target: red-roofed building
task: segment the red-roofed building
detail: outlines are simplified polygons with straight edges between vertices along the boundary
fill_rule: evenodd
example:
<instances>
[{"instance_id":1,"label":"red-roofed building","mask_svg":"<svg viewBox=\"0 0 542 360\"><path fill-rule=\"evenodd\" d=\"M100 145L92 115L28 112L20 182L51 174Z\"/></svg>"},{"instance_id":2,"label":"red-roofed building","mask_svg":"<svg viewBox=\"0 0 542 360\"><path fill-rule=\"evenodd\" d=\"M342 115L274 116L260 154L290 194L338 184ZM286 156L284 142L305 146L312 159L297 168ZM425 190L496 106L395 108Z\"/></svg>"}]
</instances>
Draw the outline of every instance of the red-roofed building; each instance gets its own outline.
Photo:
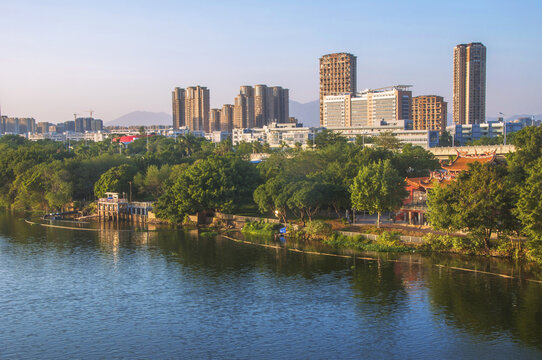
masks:
<instances>
[{"instance_id":1,"label":"red-roofed building","mask_svg":"<svg viewBox=\"0 0 542 360\"><path fill-rule=\"evenodd\" d=\"M128 144L133 142L136 139L142 137L142 135L135 135L131 136L123 136L115 138L113 138L112 142L119 142L124 144Z\"/></svg>"},{"instance_id":2,"label":"red-roofed building","mask_svg":"<svg viewBox=\"0 0 542 360\"><path fill-rule=\"evenodd\" d=\"M457 157L449 163L441 161L442 170L432 171L428 177L405 178L406 185L406 189L409 193L409 196L403 200L403 205L397 214L396 219L407 221L411 224L424 224L426 219L424 215L427 210L427 194L430 189L436 186L445 186L454 180L459 173L469 169L468 165L472 163L477 162L484 164L495 162L496 151L479 154L470 154L457 150Z\"/></svg>"}]
</instances>

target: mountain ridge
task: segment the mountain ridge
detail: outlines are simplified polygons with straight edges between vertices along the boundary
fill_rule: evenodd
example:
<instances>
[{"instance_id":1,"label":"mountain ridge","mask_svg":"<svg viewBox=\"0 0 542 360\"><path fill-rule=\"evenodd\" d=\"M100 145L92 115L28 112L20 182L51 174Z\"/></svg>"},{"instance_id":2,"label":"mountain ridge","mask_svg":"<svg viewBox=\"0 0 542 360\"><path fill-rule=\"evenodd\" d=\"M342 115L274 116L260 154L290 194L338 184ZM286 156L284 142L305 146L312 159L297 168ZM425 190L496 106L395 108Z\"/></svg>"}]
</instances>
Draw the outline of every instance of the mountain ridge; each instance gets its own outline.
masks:
<instances>
[{"instance_id":1,"label":"mountain ridge","mask_svg":"<svg viewBox=\"0 0 542 360\"><path fill-rule=\"evenodd\" d=\"M133 111L105 123L104 126L139 126L162 125L172 125L172 117L170 114L163 112L137 111ZM305 103L301 103L290 99L289 105L290 109L290 116L296 117L305 127L319 127L319 99ZM534 115L522 114L517 114L506 117L506 121L514 120L520 117L530 117ZM453 125L452 114L448 113L447 125ZM487 117L486 121L496 121L499 117ZM536 114L534 119L542 119L542 114Z\"/></svg>"},{"instance_id":2,"label":"mountain ridge","mask_svg":"<svg viewBox=\"0 0 542 360\"><path fill-rule=\"evenodd\" d=\"M140 126L163 125L172 125L172 116L164 112L135 111L134 111L117 118L113 120L109 121L104 124L106 126Z\"/></svg>"}]
</instances>

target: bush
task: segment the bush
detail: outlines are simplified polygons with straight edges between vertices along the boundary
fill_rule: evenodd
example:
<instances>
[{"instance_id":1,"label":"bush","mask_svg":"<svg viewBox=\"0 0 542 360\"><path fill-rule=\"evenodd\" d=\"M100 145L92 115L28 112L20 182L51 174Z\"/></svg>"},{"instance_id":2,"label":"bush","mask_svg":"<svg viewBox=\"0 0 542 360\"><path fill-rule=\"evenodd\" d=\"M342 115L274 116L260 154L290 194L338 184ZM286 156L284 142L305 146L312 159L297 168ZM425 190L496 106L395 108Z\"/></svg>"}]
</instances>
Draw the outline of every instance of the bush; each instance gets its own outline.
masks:
<instances>
[{"instance_id":1,"label":"bush","mask_svg":"<svg viewBox=\"0 0 542 360\"><path fill-rule=\"evenodd\" d=\"M384 232L377 236L376 245L389 246L395 246L399 245L399 236L395 234L388 232Z\"/></svg>"},{"instance_id":2,"label":"bush","mask_svg":"<svg viewBox=\"0 0 542 360\"><path fill-rule=\"evenodd\" d=\"M527 248L526 255L529 260L540 263L542 264L542 239L534 239L536 240L532 240L527 243Z\"/></svg>"},{"instance_id":3,"label":"bush","mask_svg":"<svg viewBox=\"0 0 542 360\"><path fill-rule=\"evenodd\" d=\"M318 238L327 237L331 235L332 233L332 226L329 224L321 220L317 220L309 222L304 230L307 235L311 238Z\"/></svg>"},{"instance_id":4,"label":"bush","mask_svg":"<svg viewBox=\"0 0 542 360\"><path fill-rule=\"evenodd\" d=\"M241 231L244 233L259 235L266 235L271 236L276 233L282 226L281 224L273 223L266 223L261 220L258 222L246 222Z\"/></svg>"},{"instance_id":5,"label":"bush","mask_svg":"<svg viewBox=\"0 0 542 360\"><path fill-rule=\"evenodd\" d=\"M355 237L347 236L336 232L327 238L323 240L323 243L327 244L336 248L347 248L359 250L363 250L364 245L368 243L367 239L360 235L354 236Z\"/></svg>"},{"instance_id":6,"label":"bush","mask_svg":"<svg viewBox=\"0 0 542 360\"><path fill-rule=\"evenodd\" d=\"M338 249L350 249L362 251L389 252L409 252L413 250L406 246L399 244L397 236L389 233L382 238L382 240L372 243L367 239L360 235L352 237L337 233L335 233L323 241L324 243L332 246Z\"/></svg>"},{"instance_id":7,"label":"bush","mask_svg":"<svg viewBox=\"0 0 542 360\"><path fill-rule=\"evenodd\" d=\"M479 250L484 248L484 243L482 238L471 235L464 237L453 237L453 249L468 254L476 254Z\"/></svg>"},{"instance_id":8,"label":"bush","mask_svg":"<svg viewBox=\"0 0 542 360\"><path fill-rule=\"evenodd\" d=\"M425 250L432 251L447 251L453 248L454 242L454 238L448 235L428 234L423 237L424 241L424 246Z\"/></svg>"}]
</instances>

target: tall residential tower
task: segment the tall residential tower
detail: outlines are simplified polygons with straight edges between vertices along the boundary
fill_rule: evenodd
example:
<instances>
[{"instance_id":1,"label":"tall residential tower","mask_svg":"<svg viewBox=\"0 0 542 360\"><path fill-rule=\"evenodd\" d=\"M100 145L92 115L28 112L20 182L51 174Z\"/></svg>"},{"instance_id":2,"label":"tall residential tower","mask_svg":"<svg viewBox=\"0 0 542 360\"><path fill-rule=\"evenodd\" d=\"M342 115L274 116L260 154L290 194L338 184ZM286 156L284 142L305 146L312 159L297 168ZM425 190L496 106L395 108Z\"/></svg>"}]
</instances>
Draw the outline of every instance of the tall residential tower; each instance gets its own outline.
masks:
<instances>
[{"instance_id":1,"label":"tall residential tower","mask_svg":"<svg viewBox=\"0 0 542 360\"><path fill-rule=\"evenodd\" d=\"M178 87L176 87L172 93L172 100L173 128L178 129L183 126L185 126L185 90Z\"/></svg>"},{"instance_id":2,"label":"tall residential tower","mask_svg":"<svg viewBox=\"0 0 542 360\"><path fill-rule=\"evenodd\" d=\"M486 81L486 47L481 43L471 43L469 44L459 44L454 49L453 109L453 120L455 124L477 124L485 122Z\"/></svg>"},{"instance_id":3,"label":"tall residential tower","mask_svg":"<svg viewBox=\"0 0 542 360\"><path fill-rule=\"evenodd\" d=\"M356 92L356 78L357 74L356 69L356 63L357 59L354 55L347 53L334 53L325 55L320 58L320 125L324 127L324 97L332 95L342 95L346 93L355 94Z\"/></svg>"},{"instance_id":4,"label":"tall residential tower","mask_svg":"<svg viewBox=\"0 0 542 360\"><path fill-rule=\"evenodd\" d=\"M185 94L185 116L186 126L192 131L202 131L209 132L210 130L209 118L210 106L210 95L209 90L205 87L198 86L194 87L187 87Z\"/></svg>"}]
</instances>

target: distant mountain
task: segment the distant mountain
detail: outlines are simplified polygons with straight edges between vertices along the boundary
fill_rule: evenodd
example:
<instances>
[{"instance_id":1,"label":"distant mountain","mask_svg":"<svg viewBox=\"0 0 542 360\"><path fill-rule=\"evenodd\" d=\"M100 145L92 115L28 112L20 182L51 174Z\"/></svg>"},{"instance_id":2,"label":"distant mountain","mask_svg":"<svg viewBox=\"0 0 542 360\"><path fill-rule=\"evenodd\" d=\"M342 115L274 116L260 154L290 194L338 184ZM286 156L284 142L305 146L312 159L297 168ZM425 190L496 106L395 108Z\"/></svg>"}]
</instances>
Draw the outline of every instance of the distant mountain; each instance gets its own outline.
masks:
<instances>
[{"instance_id":1,"label":"distant mountain","mask_svg":"<svg viewBox=\"0 0 542 360\"><path fill-rule=\"evenodd\" d=\"M134 111L118 118L105 123L104 126L138 126L161 125L172 125L172 116L166 113L160 112Z\"/></svg>"},{"instance_id":2,"label":"distant mountain","mask_svg":"<svg viewBox=\"0 0 542 360\"><path fill-rule=\"evenodd\" d=\"M303 123L305 127L316 127L320 126L319 111L319 100L315 100L307 103L300 103L296 101L290 100L289 103L289 112L290 116L298 118L298 122Z\"/></svg>"}]
</instances>

